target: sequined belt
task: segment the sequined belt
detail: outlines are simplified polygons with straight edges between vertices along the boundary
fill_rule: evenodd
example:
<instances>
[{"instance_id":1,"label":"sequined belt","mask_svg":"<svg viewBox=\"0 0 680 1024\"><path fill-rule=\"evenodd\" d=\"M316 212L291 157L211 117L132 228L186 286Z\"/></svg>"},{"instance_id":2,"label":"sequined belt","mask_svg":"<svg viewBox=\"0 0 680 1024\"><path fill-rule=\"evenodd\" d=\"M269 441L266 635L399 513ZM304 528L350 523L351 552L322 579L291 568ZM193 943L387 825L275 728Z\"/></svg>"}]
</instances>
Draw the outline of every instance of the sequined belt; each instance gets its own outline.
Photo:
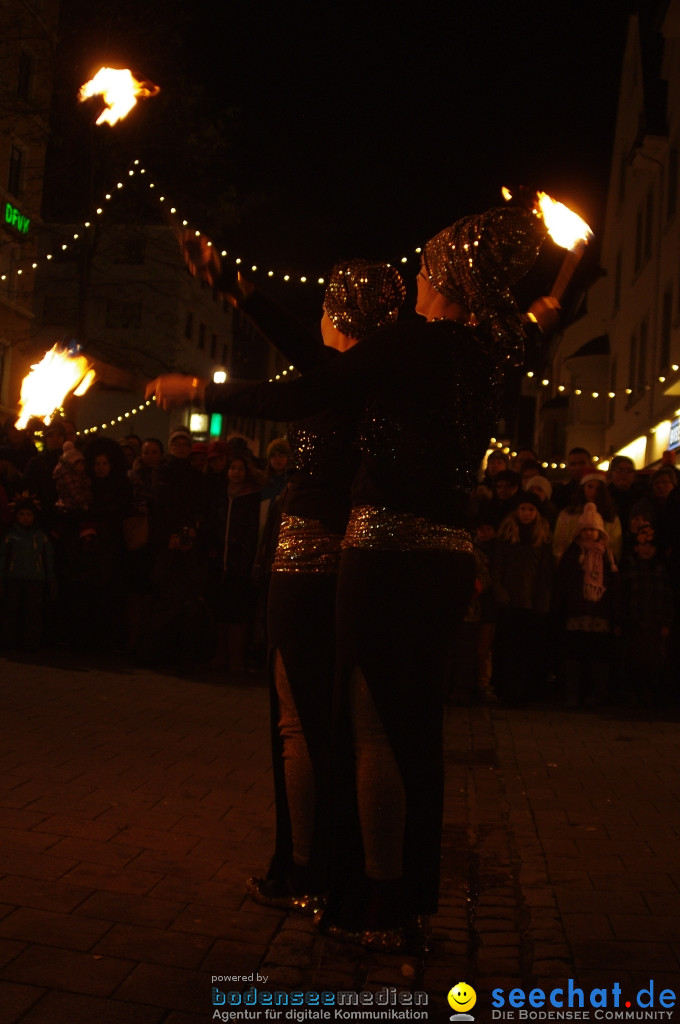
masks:
<instances>
[{"instance_id":1,"label":"sequined belt","mask_svg":"<svg viewBox=\"0 0 680 1024\"><path fill-rule=\"evenodd\" d=\"M467 530L431 521L410 513L398 513L388 509L369 506L360 506L352 509L345 537L342 544L343 548L358 548L385 551L412 551L473 552L471 535Z\"/></svg>"},{"instance_id":2,"label":"sequined belt","mask_svg":"<svg viewBox=\"0 0 680 1024\"><path fill-rule=\"evenodd\" d=\"M327 530L319 520L305 518L282 514L277 550L272 565L272 572L332 574L337 574L339 562L342 536Z\"/></svg>"}]
</instances>

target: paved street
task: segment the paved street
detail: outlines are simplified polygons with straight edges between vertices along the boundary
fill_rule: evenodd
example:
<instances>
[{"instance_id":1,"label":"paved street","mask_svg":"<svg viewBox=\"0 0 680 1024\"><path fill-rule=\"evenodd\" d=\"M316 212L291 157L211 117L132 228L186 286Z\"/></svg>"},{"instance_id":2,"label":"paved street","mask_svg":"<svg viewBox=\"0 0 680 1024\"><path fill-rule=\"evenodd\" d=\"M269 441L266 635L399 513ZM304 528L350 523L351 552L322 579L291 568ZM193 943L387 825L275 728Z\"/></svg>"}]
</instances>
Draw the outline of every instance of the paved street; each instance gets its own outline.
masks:
<instances>
[{"instance_id":1,"label":"paved street","mask_svg":"<svg viewBox=\"0 0 680 1024\"><path fill-rule=\"evenodd\" d=\"M273 808L268 746L267 695L262 678L231 682L208 672L185 678L62 653L56 656L0 660L0 1024L123 1024L204 1024L213 1018L213 976L266 974L267 988L313 990L378 990L386 986L427 993L429 1021L449 1020L446 992L461 979L477 989L477 1019L490 1021L492 989L563 987L570 977L586 991L619 983L626 999L653 978L656 988L680 989L680 769L680 726L676 720L614 712L565 712L553 707L506 711L489 706L449 709L447 720L447 798L441 912L434 921L436 951L423 963L413 957L370 954L323 939L308 920L257 906L244 895L244 878L265 868L272 842ZM251 983L218 982L219 991L247 989Z\"/></svg>"}]
</instances>

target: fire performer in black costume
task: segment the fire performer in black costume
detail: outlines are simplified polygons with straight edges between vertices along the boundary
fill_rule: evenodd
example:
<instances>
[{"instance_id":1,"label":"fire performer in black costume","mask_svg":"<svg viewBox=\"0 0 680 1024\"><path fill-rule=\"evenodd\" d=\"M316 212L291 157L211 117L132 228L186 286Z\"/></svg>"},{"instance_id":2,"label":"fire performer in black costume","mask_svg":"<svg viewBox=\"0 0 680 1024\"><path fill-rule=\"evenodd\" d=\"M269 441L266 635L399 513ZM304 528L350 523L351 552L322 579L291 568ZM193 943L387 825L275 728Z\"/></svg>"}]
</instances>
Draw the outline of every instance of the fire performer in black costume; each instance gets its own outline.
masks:
<instances>
[{"instance_id":1,"label":"fire performer in black costume","mask_svg":"<svg viewBox=\"0 0 680 1024\"><path fill-rule=\"evenodd\" d=\"M532 266L547 229L532 203L519 203L460 220L427 243L418 277L417 311L426 319L385 327L331 363L286 384L206 386L177 377L161 378L148 388L165 405L204 395L207 407L238 413L244 400L249 412L280 419L311 415L333 404L360 404L357 436L361 456L351 493L352 509L343 545L337 591L337 682L335 706L334 829L331 888L322 927L333 937L384 950L402 949L425 917L437 911L443 794L443 691L455 627L467 607L475 578L467 502L474 476L495 426L504 366L520 362L525 328L509 288Z\"/></svg>"},{"instance_id":2,"label":"fire performer in black costume","mask_svg":"<svg viewBox=\"0 0 680 1024\"><path fill-rule=\"evenodd\" d=\"M341 543L350 513L350 488L360 457L353 443L361 403L357 400L331 404L315 415L289 424L291 458L288 484L283 496L281 527L269 590L268 625L274 683L271 689L272 756L276 804L276 847L266 878L249 878L247 888L257 902L289 909L313 910L329 885L331 703L335 656L335 599ZM406 291L398 271L388 264L356 259L337 264L331 272L325 294L321 328L324 346L244 281L239 292L243 312L268 333L279 349L304 373L327 364L384 325L396 319ZM280 390L273 388L267 406L271 418L279 419ZM240 409L247 408L250 388L240 392ZM252 411L265 415L260 398Z\"/></svg>"}]
</instances>

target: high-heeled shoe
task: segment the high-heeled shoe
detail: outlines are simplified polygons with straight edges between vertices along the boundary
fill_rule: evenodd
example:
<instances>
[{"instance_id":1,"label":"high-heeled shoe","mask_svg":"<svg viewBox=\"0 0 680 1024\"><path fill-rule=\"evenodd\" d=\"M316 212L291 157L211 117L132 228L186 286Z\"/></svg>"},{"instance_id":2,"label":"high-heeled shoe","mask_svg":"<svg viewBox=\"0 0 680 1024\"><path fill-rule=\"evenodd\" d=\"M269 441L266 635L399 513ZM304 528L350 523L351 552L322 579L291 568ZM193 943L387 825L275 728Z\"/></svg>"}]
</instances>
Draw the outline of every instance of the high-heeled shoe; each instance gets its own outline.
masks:
<instances>
[{"instance_id":1,"label":"high-heeled shoe","mask_svg":"<svg viewBox=\"0 0 680 1024\"><path fill-rule=\"evenodd\" d=\"M373 930L353 931L337 925L327 925L321 929L323 934L336 941L359 946L375 952L394 953L402 951L406 944L406 938L404 930L400 928Z\"/></svg>"},{"instance_id":2,"label":"high-heeled shoe","mask_svg":"<svg viewBox=\"0 0 680 1024\"><path fill-rule=\"evenodd\" d=\"M288 911L292 910L311 916L320 915L325 905L325 897L321 894L296 893L286 892L280 884L274 881L255 877L251 877L246 880L246 889L251 898L260 904Z\"/></svg>"}]
</instances>

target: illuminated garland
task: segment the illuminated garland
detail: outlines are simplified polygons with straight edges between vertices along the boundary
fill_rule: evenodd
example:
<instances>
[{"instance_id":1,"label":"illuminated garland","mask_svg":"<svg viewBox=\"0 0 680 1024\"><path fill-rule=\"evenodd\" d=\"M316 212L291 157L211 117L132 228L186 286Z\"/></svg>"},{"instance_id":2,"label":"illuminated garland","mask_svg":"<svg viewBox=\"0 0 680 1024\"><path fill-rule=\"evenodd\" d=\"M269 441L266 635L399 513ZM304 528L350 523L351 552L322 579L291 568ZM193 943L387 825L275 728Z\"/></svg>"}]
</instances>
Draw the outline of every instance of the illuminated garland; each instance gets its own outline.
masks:
<instances>
[{"instance_id":1,"label":"illuminated garland","mask_svg":"<svg viewBox=\"0 0 680 1024\"><path fill-rule=\"evenodd\" d=\"M136 406L124 413L107 422L102 423L100 426L92 426L76 432L78 436L92 434L100 430L104 430L115 426L119 423L134 416L152 406L155 402L155 396Z\"/></svg>"},{"instance_id":2,"label":"illuminated garland","mask_svg":"<svg viewBox=\"0 0 680 1024\"><path fill-rule=\"evenodd\" d=\"M537 389L555 386L558 394L590 397L594 399L606 396L611 399L623 394L631 396L634 389L599 391L586 388L573 388L544 377L536 380ZM115 194L122 191L136 175L145 176L149 172L135 159L127 170L128 181L122 180L117 182L115 191L105 193L102 204L95 209L95 217L102 217L105 212L105 204L111 202ZM155 400L151 399L106 422L86 428L77 434L87 435L115 426L151 407ZM266 271L267 278L302 284L313 283L321 286L326 283L323 277L314 278L309 275L298 276L288 273L280 273L270 269ZM191 227L188 220L181 217L175 206L165 206L172 216L176 216L183 227L194 231L196 237L205 237L207 246L212 247L213 243L204 232ZM73 234L71 241L62 243L59 247L61 252L66 252L82 237L79 230ZM169 203L165 195L161 195L157 185L147 177L148 186L157 196L159 204ZM500 449L513 457L517 454L495 439L491 439L490 447ZM564 469L565 463L542 462L543 468ZM256 262L248 266L251 273L263 272ZM231 257L236 266L243 266L246 262L240 257ZM667 373L677 373L680 369L679 364L672 364L668 369ZM43 260L33 260L30 264L30 269L37 270ZM56 250L45 255L44 260L50 262L57 254ZM403 256L398 262L404 265L415 257ZM94 221L83 221L81 229L89 229ZM667 375L662 373L657 379L659 383L665 383ZM534 379L536 374L529 370L526 374L527 379ZM421 247L414 249L414 256L420 259ZM287 369L271 380L287 376ZM4 273L0 275L0 281L7 281L8 275ZM228 258L229 252L222 249L220 255ZM19 267L16 272L19 277L25 272ZM650 385L646 384L644 389L649 389Z\"/></svg>"},{"instance_id":3,"label":"illuminated garland","mask_svg":"<svg viewBox=\"0 0 680 1024\"><path fill-rule=\"evenodd\" d=\"M598 391L585 388L571 387L546 378L539 379L533 371L528 371L524 376L529 379L536 379L536 386L546 388L556 385L556 390L562 395L572 394L576 396L583 396L595 399L602 397L613 399L624 394L628 397L641 391L650 389L651 385L647 383L637 390L630 388L616 390ZM671 363L665 374L661 374L655 379L660 383L665 383L669 375L676 373L680 370L680 365Z\"/></svg>"},{"instance_id":4,"label":"illuminated garland","mask_svg":"<svg viewBox=\"0 0 680 1024\"><path fill-rule=\"evenodd\" d=\"M266 273L267 278L302 284L313 283L321 286L326 283L324 277L313 278L308 275L297 276L289 273L278 273L270 269ZM195 237L205 237L207 246L212 248L213 244L206 233L192 227L187 219L182 218L175 206L165 206L173 216L177 217L183 227L194 231ZM129 182L122 180L116 183L116 191L105 193L102 204L96 208L94 216L99 217L104 216L105 204L111 201L116 193L124 189ZM147 170L141 166L139 160L134 160L127 172L128 180L138 175L147 175ZM147 178L149 190L155 190L159 204L168 204L167 196L159 194L160 190L156 184ZM74 233L70 242L65 242L60 245L61 252L67 252L80 238L80 231ZM245 266L246 261L240 257L231 257L236 266ZM256 273L264 271L254 262L249 268L249 272ZM47 254L43 259L50 262L59 253L55 251ZM80 230L91 228L93 221L89 220L82 223ZM33 260L30 269L37 269L43 260ZM403 256L399 262L404 265L409 262L409 257ZM229 256L228 250L222 250L220 254L223 258ZM6 281L8 274L1 274L0 281ZM422 249L418 247L414 252L418 257ZM21 275L24 271L19 269L16 274Z\"/></svg>"},{"instance_id":5,"label":"illuminated garland","mask_svg":"<svg viewBox=\"0 0 680 1024\"><path fill-rule=\"evenodd\" d=\"M151 398L127 411L110 420L99 425L94 425L77 432L77 436L96 433L100 430L105 430L110 427L114 427L125 420L134 416L152 406L156 400L154 395ZM295 366L291 365L287 369L283 370L273 378L269 378L269 383L287 376L291 372L295 370Z\"/></svg>"}]
</instances>

